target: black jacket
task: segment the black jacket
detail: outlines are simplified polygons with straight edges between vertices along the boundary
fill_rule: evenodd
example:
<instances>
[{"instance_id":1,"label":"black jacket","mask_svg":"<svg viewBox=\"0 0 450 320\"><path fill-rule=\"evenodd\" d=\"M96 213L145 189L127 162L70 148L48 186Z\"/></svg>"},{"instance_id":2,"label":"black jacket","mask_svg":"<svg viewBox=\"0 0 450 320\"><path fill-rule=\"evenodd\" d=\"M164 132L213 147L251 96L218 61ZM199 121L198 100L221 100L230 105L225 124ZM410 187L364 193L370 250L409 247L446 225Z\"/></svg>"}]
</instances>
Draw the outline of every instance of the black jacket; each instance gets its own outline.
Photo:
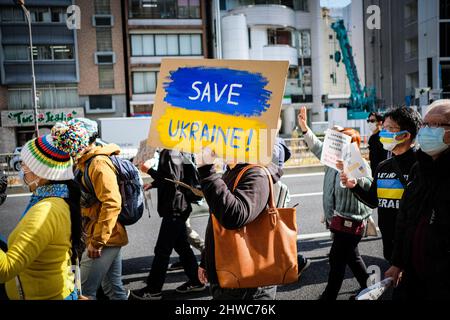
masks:
<instances>
[{"instance_id":1,"label":"black jacket","mask_svg":"<svg viewBox=\"0 0 450 320\"><path fill-rule=\"evenodd\" d=\"M421 151L417 153L418 161L412 169L410 181L401 204L400 212L397 220L395 241L393 257L393 265L406 270L413 270L426 284L426 291L423 296L432 299L450 299L450 150L440 156L436 161Z\"/></svg>"},{"instance_id":2,"label":"black jacket","mask_svg":"<svg viewBox=\"0 0 450 320\"><path fill-rule=\"evenodd\" d=\"M243 175L234 193L232 190L235 181L241 170L247 166L246 164L240 164L230 170L227 170L222 177L215 172L212 165L199 168L199 172L201 179L202 190L210 209L210 213L214 215L220 224L227 229L232 230L238 229L253 221L264 211L267 206L269 198L269 184L267 176L261 168L252 168ZM213 284L218 284L218 280L215 267L214 244L214 237L211 219L209 219L205 236L205 249L202 254L201 266L207 270L209 282ZM283 172L275 164L270 164L268 168L274 183L278 182Z\"/></svg>"},{"instance_id":3,"label":"black jacket","mask_svg":"<svg viewBox=\"0 0 450 320\"><path fill-rule=\"evenodd\" d=\"M379 132L375 134L374 134L370 137L368 142L369 148L369 153L370 165L372 172L374 179L375 177L375 173L377 168L380 163L387 159L388 153L383 147L382 143L380 141L380 134Z\"/></svg>"},{"instance_id":4,"label":"black jacket","mask_svg":"<svg viewBox=\"0 0 450 320\"><path fill-rule=\"evenodd\" d=\"M0 206L5 201L7 194L6 196L7 183L7 179L6 175L4 175L1 171L0 173Z\"/></svg>"},{"instance_id":5,"label":"black jacket","mask_svg":"<svg viewBox=\"0 0 450 320\"><path fill-rule=\"evenodd\" d=\"M160 153L158 166L157 170L151 169L147 172L154 180L152 183L152 187L157 189L157 210L160 217L166 217L172 215L180 215L187 219L192 210L191 204L186 200L186 196L178 186L172 182L166 180L165 178L176 181L181 181L183 177L183 163L180 152L163 149Z\"/></svg>"},{"instance_id":6,"label":"black jacket","mask_svg":"<svg viewBox=\"0 0 450 320\"><path fill-rule=\"evenodd\" d=\"M409 174L411 169L416 161L415 150L411 149L403 154L389 159L382 162L375 171L374 180L369 191L365 191L358 184L352 191L360 201L372 208L378 208L378 222L383 238L383 252L386 260L391 260L394 238L396 221L400 206L400 203L404 193L405 186L399 178L400 173L396 169L394 165L395 161L398 165L398 168L406 181L409 181Z\"/></svg>"}]
</instances>

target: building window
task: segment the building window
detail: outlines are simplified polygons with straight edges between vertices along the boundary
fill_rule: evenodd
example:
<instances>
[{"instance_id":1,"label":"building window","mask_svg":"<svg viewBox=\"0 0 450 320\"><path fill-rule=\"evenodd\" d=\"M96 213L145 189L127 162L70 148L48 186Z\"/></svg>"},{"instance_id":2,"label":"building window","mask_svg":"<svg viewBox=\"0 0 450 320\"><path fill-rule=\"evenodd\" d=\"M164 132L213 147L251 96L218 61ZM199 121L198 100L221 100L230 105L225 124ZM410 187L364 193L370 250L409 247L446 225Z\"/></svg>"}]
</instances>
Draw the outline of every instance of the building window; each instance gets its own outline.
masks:
<instances>
[{"instance_id":1,"label":"building window","mask_svg":"<svg viewBox=\"0 0 450 320\"><path fill-rule=\"evenodd\" d=\"M311 58L311 40L310 31L308 30L302 30L304 31L299 31L299 57L304 58Z\"/></svg>"},{"instance_id":2,"label":"building window","mask_svg":"<svg viewBox=\"0 0 450 320\"><path fill-rule=\"evenodd\" d=\"M441 87L443 91L443 95L442 98L445 99L449 99L450 97L450 62L444 61L443 60L440 64L441 78L442 84L441 82Z\"/></svg>"},{"instance_id":3,"label":"building window","mask_svg":"<svg viewBox=\"0 0 450 320\"><path fill-rule=\"evenodd\" d=\"M110 14L111 12L110 4L110 0L95 0L94 2L94 6L95 14Z\"/></svg>"},{"instance_id":4,"label":"building window","mask_svg":"<svg viewBox=\"0 0 450 320\"><path fill-rule=\"evenodd\" d=\"M57 46L51 46L53 51L53 59L56 60L72 60L74 56L73 53L73 46L71 45L61 45Z\"/></svg>"},{"instance_id":5,"label":"building window","mask_svg":"<svg viewBox=\"0 0 450 320\"><path fill-rule=\"evenodd\" d=\"M52 60L52 48L49 46L33 46L33 56L34 60Z\"/></svg>"},{"instance_id":6,"label":"building window","mask_svg":"<svg viewBox=\"0 0 450 320\"><path fill-rule=\"evenodd\" d=\"M185 56L202 55L202 39L200 34L187 34L153 35L150 34L146 35L131 35L131 46L132 56Z\"/></svg>"},{"instance_id":7,"label":"building window","mask_svg":"<svg viewBox=\"0 0 450 320\"><path fill-rule=\"evenodd\" d=\"M79 100L78 91L77 87L70 87L54 85L49 85L51 86L37 88L37 93L39 97L39 107L45 109L68 108L80 107ZM28 88L8 88L8 105L10 109L16 110L29 109L32 107L31 96L31 90Z\"/></svg>"},{"instance_id":8,"label":"building window","mask_svg":"<svg viewBox=\"0 0 450 320\"><path fill-rule=\"evenodd\" d=\"M104 89L110 89L114 88L114 70L113 65L100 65L98 66L99 84L99 88Z\"/></svg>"},{"instance_id":9,"label":"building window","mask_svg":"<svg viewBox=\"0 0 450 320\"><path fill-rule=\"evenodd\" d=\"M267 30L268 34L268 44L271 45L292 45L292 36L291 31L284 29L269 29Z\"/></svg>"},{"instance_id":10,"label":"building window","mask_svg":"<svg viewBox=\"0 0 450 320\"><path fill-rule=\"evenodd\" d=\"M448 22L443 22L445 23L440 23L440 56L443 57L450 57L450 41L447 40L450 38L450 23Z\"/></svg>"},{"instance_id":11,"label":"building window","mask_svg":"<svg viewBox=\"0 0 450 320\"><path fill-rule=\"evenodd\" d=\"M35 8L30 10L31 21L34 22L51 22L51 13L49 9L50 8Z\"/></svg>"},{"instance_id":12,"label":"building window","mask_svg":"<svg viewBox=\"0 0 450 320\"><path fill-rule=\"evenodd\" d=\"M154 72L151 71L147 72L134 72L132 73L133 83L133 93L136 94L151 94L156 92L157 80L157 79L159 72Z\"/></svg>"},{"instance_id":13,"label":"building window","mask_svg":"<svg viewBox=\"0 0 450 320\"><path fill-rule=\"evenodd\" d=\"M145 1L141 0L132 0L131 3L129 15L130 18L161 19L197 19L201 18L200 0L158 0L160 1L152 0Z\"/></svg>"},{"instance_id":14,"label":"building window","mask_svg":"<svg viewBox=\"0 0 450 320\"><path fill-rule=\"evenodd\" d=\"M440 0L440 19L450 19L450 1L448 0Z\"/></svg>"},{"instance_id":15,"label":"building window","mask_svg":"<svg viewBox=\"0 0 450 320\"><path fill-rule=\"evenodd\" d=\"M86 113L96 113L115 112L115 103L111 95L91 95L93 96L89 96L89 100L87 104L86 105Z\"/></svg>"},{"instance_id":16,"label":"building window","mask_svg":"<svg viewBox=\"0 0 450 320\"><path fill-rule=\"evenodd\" d=\"M180 55L201 55L202 53L201 35L179 35L180 51Z\"/></svg>"},{"instance_id":17,"label":"building window","mask_svg":"<svg viewBox=\"0 0 450 320\"><path fill-rule=\"evenodd\" d=\"M74 58L72 45L52 45L54 46L45 45L41 46L39 45L37 46L33 46L33 56L34 60L38 61L59 60L73 60ZM4 46L5 60L29 61L29 50L27 46Z\"/></svg>"},{"instance_id":18,"label":"building window","mask_svg":"<svg viewBox=\"0 0 450 320\"><path fill-rule=\"evenodd\" d=\"M29 60L29 50L27 46L4 46L4 54L5 60L21 61L25 61Z\"/></svg>"},{"instance_id":19,"label":"building window","mask_svg":"<svg viewBox=\"0 0 450 320\"><path fill-rule=\"evenodd\" d=\"M66 20L66 10L62 8L52 8L51 11L51 21L54 22L65 22Z\"/></svg>"},{"instance_id":20,"label":"building window","mask_svg":"<svg viewBox=\"0 0 450 320\"><path fill-rule=\"evenodd\" d=\"M21 22L25 21L24 15L22 9L20 8L2 8L0 11L0 18L2 22Z\"/></svg>"},{"instance_id":21,"label":"building window","mask_svg":"<svg viewBox=\"0 0 450 320\"><path fill-rule=\"evenodd\" d=\"M111 51L113 50L112 43L112 33L110 28L96 28L97 51Z\"/></svg>"}]
</instances>

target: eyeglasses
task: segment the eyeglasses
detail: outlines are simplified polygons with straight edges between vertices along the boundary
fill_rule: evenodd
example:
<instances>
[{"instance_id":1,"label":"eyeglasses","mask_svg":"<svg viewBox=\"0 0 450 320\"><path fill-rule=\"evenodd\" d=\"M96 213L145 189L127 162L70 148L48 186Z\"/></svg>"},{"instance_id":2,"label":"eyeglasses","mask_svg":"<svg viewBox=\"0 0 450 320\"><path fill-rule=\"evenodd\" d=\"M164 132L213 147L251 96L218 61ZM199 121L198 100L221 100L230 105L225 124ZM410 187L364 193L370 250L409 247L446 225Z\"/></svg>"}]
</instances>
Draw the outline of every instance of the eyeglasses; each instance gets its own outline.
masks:
<instances>
[{"instance_id":1,"label":"eyeglasses","mask_svg":"<svg viewBox=\"0 0 450 320\"><path fill-rule=\"evenodd\" d=\"M401 130L401 128L399 127L383 127L384 130L391 132L395 132L397 130Z\"/></svg>"},{"instance_id":2,"label":"eyeglasses","mask_svg":"<svg viewBox=\"0 0 450 320\"><path fill-rule=\"evenodd\" d=\"M442 123L423 123L421 126L421 128L429 127L430 128L448 127L450 127L450 124Z\"/></svg>"}]
</instances>

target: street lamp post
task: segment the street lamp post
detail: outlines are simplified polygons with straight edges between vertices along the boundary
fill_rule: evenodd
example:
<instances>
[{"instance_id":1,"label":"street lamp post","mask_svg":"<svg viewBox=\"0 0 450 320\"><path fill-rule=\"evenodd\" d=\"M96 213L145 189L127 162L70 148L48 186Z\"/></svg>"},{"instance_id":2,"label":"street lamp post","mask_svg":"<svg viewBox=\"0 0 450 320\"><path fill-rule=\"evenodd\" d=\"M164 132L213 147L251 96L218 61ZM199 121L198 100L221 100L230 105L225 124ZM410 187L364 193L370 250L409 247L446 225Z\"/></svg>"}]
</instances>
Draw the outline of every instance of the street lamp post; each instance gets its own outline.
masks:
<instances>
[{"instance_id":1,"label":"street lamp post","mask_svg":"<svg viewBox=\"0 0 450 320\"><path fill-rule=\"evenodd\" d=\"M37 102L36 82L35 75L34 65L33 48L32 37L31 20L30 13L25 6L25 0L16 0L17 4L20 5L24 12L24 14L27 20L29 32L30 54L31 61L32 77L32 105L34 114L34 118L35 132L36 137L39 137L38 114L37 107L38 109Z\"/></svg>"}]
</instances>

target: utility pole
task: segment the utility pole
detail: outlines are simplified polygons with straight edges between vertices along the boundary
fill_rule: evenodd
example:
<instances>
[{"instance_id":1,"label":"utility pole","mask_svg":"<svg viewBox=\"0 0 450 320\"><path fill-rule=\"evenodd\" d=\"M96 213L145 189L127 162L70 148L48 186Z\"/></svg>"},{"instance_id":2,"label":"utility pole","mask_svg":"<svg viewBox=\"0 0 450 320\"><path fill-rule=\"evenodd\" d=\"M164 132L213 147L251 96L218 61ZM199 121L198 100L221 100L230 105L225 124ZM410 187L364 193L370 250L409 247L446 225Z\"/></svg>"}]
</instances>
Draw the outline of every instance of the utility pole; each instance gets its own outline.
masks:
<instances>
[{"instance_id":1,"label":"utility pole","mask_svg":"<svg viewBox=\"0 0 450 320\"><path fill-rule=\"evenodd\" d=\"M31 64L32 78L32 104L34 115L35 134L36 138L39 137L38 114L37 108L38 108L37 102L38 102L36 86L34 63L33 50L32 35L31 20L30 13L25 6L25 0L16 0L15 2L20 5L23 11L28 24L29 33L30 53Z\"/></svg>"}]
</instances>

